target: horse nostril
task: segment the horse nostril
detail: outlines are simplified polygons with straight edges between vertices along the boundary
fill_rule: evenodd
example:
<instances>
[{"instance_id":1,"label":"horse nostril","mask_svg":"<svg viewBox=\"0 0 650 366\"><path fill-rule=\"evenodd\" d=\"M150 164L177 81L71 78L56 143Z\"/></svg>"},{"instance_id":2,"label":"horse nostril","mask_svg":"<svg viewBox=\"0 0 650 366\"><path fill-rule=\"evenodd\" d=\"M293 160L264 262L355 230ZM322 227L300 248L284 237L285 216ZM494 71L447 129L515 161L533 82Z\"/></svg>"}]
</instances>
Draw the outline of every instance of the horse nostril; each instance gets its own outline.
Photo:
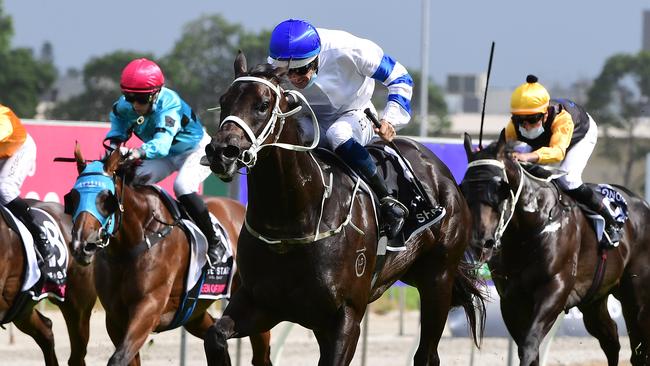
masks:
<instances>
[{"instance_id":1,"label":"horse nostril","mask_svg":"<svg viewBox=\"0 0 650 366\"><path fill-rule=\"evenodd\" d=\"M224 158L231 159L233 160L239 157L241 151L239 147L232 145L228 145L223 149L222 153Z\"/></svg>"},{"instance_id":2,"label":"horse nostril","mask_svg":"<svg viewBox=\"0 0 650 366\"><path fill-rule=\"evenodd\" d=\"M495 240L491 238L485 240L484 243L483 247L486 248L493 248L495 244Z\"/></svg>"},{"instance_id":3,"label":"horse nostril","mask_svg":"<svg viewBox=\"0 0 650 366\"><path fill-rule=\"evenodd\" d=\"M86 255L91 255L96 251L97 247L94 243L87 243L83 248L83 253Z\"/></svg>"}]
</instances>

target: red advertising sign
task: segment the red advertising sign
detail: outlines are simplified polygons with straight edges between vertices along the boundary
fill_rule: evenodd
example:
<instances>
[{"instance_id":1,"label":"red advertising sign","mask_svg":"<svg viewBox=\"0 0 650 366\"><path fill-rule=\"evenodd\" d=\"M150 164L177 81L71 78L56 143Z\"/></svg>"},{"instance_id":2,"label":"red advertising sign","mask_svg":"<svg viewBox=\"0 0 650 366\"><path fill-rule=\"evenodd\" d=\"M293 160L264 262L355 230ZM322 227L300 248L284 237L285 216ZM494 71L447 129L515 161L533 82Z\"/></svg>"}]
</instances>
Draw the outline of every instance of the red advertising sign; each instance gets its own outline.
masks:
<instances>
[{"instance_id":1,"label":"red advertising sign","mask_svg":"<svg viewBox=\"0 0 650 366\"><path fill-rule=\"evenodd\" d=\"M104 151L102 142L109 129L109 123L52 122L48 121L24 121L27 130L34 140L37 148L37 157L35 174L26 178L21 190L21 196L46 201L50 201L62 203L63 197L73 187L78 175L75 163L53 162L54 157L73 157L75 141L78 141L85 159L97 159L101 157ZM163 187L173 195L173 181L175 174L159 183ZM133 138L129 141L128 146L137 146L140 142L137 138Z\"/></svg>"}]
</instances>

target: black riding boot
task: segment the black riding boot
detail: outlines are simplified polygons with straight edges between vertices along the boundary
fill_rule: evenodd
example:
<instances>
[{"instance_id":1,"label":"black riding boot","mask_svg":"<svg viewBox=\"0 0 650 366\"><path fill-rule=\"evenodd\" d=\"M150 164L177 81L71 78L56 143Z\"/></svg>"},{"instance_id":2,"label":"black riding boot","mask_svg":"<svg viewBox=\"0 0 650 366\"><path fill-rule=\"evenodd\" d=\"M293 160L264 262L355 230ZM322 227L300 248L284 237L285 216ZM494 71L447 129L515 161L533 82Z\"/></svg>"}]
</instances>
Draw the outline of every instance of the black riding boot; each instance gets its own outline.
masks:
<instances>
[{"instance_id":1,"label":"black riding boot","mask_svg":"<svg viewBox=\"0 0 650 366\"><path fill-rule=\"evenodd\" d=\"M611 245L615 247L618 245L622 235L621 230L622 230L621 225L612 215L608 207L606 207L603 196L598 192L593 190L584 184L575 189L567 191L569 195L600 215L604 218L606 223L605 234Z\"/></svg>"},{"instance_id":2,"label":"black riding boot","mask_svg":"<svg viewBox=\"0 0 650 366\"><path fill-rule=\"evenodd\" d=\"M40 226L36 224L31 212L30 208L22 198L18 197L5 205L26 227L33 237L36 249L39 256L39 266L49 260L54 254L54 249L48 239L46 234Z\"/></svg>"},{"instance_id":3,"label":"black riding boot","mask_svg":"<svg viewBox=\"0 0 650 366\"><path fill-rule=\"evenodd\" d=\"M191 193L178 197L180 202L207 238L208 244L208 257L211 267L213 267L220 262L226 251L225 246L216 234L214 230L206 204L198 194L194 193Z\"/></svg>"},{"instance_id":4,"label":"black riding boot","mask_svg":"<svg viewBox=\"0 0 650 366\"><path fill-rule=\"evenodd\" d=\"M367 179L371 188L380 198L380 219L381 223L380 228L380 233L382 233L391 239L397 236L403 227L405 219L408 215L408 209L400 202L398 200L388 193L385 183L378 173L376 173Z\"/></svg>"}]
</instances>

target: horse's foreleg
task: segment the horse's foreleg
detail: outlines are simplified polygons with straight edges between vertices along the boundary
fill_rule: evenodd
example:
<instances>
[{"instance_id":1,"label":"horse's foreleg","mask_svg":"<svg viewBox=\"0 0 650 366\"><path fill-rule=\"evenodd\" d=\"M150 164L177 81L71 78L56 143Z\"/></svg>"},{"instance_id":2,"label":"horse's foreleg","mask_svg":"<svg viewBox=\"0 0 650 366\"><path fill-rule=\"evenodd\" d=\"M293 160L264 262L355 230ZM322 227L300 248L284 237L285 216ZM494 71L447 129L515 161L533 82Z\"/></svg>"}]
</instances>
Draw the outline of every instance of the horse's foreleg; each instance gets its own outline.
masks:
<instances>
[{"instance_id":1,"label":"horse's foreleg","mask_svg":"<svg viewBox=\"0 0 650 366\"><path fill-rule=\"evenodd\" d=\"M126 324L126 320L121 318L112 318L111 315L107 311L105 320L107 332L112 342L116 347L121 344L124 337L125 331L123 327L123 323ZM139 353L134 358L128 365L133 366L139 366L140 362Z\"/></svg>"},{"instance_id":2,"label":"horse's foreleg","mask_svg":"<svg viewBox=\"0 0 650 366\"><path fill-rule=\"evenodd\" d=\"M320 350L319 366L344 366L349 365L353 358L360 333L360 323L363 316L363 310L357 312L352 306L344 305L340 310L336 321L332 323L332 328L328 329L322 329L314 332L318 342Z\"/></svg>"},{"instance_id":3,"label":"horse's foreleg","mask_svg":"<svg viewBox=\"0 0 650 366\"><path fill-rule=\"evenodd\" d=\"M209 366L216 366L231 365L228 353L227 339L234 337L241 337L257 335L261 332L266 332L278 322L254 303L246 293L245 289L241 288L234 294L225 310L222 318L209 328L204 338L204 348ZM254 353L252 363L257 366L271 366L268 338L256 338L253 348Z\"/></svg>"},{"instance_id":4,"label":"horse's foreleg","mask_svg":"<svg viewBox=\"0 0 650 366\"><path fill-rule=\"evenodd\" d=\"M206 333L209 327L214 324L214 319L206 310L202 315L188 321L183 327L191 334L200 339L204 339Z\"/></svg>"},{"instance_id":5,"label":"horse's foreleg","mask_svg":"<svg viewBox=\"0 0 650 366\"><path fill-rule=\"evenodd\" d=\"M52 324L51 320L43 315L35 309L32 309L31 312L26 312L25 315L15 320L14 323L18 329L32 337L40 347L44 355L45 365L50 366L57 366L58 364L54 348L54 338L52 330Z\"/></svg>"},{"instance_id":6,"label":"horse's foreleg","mask_svg":"<svg viewBox=\"0 0 650 366\"><path fill-rule=\"evenodd\" d=\"M524 328L523 337L517 340L519 348L520 366L526 366L532 365L535 366L539 364L539 348L544 338L551 328L562 310L568 295L568 286L557 278L537 291L533 295L533 306L531 322L527 328Z\"/></svg>"},{"instance_id":7,"label":"horse's foreleg","mask_svg":"<svg viewBox=\"0 0 650 366\"><path fill-rule=\"evenodd\" d=\"M92 312L97 296L93 279L92 268L88 267L81 267L75 264L72 258L69 258L70 263L74 263L68 267L67 291L66 300L60 303L56 302L64 317L68 332L71 350L70 356L67 363L72 366L77 365L81 366L85 365L85 358L87 351L87 346L89 338L89 325Z\"/></svg>"},{"instance_id":8,"label":"horse's foreleg","mask_svg":"<svg viewBox=\"0 0 650 366\"><path fill-rule=\"evenodd\" d=\"M620 344L618 338L617 325L612 319L607 308L607 296L585 306L578 307L583 314L583 320L585 327L590 334L599 340L600 345L604 352L607 358L609 366L613 366L618 365L618 361L620 348Z\"/></svg>"},{"instance_id":9,"label":"horse's foreleg","mask_svg":"<svg viewBox=\"0 0 650 366\"><path fill-rule=\"evenodd\" d=\"M271 366L270 338L271 336L270 331L267 331L263 333L257 333L249 335L249 337L253 353L252 365L267 366Z\"/></svg>"},{"instance_id":10,"label":"horse's foreleg","mask_svg":"<svg viewBox=\"0 0 650 366\"><path fill-rule=\"evenodd\" d=\"M68 363L71 366L76 365L85 366L85 358L87 351L87 346L89 338L89 329L90 319L95 300L95 297L89 298L77 299L72 296L62 303L59 306L64 317L68 331L70 343L71 351Z\"/></svg>"},{"instance_id":11,"label":"horse's foreleg","mask_svg":"<svg viewBox=\"0 0 650 366\"><path fill-rule=\"evenodd\" d=\"M117 348L109 360L108 365L112 366L123 365L139 365L139 351L150 333L155 329L159 322L162 310L160 305L156 299L162 297L150 296L130 310L128 314L128 323L123 329L123 334L120 338L120 330L117 330L115 340L111 334L111 337ZM107 327L109 320L109 314L107 314Z\"/></svg>"}]
</instances>

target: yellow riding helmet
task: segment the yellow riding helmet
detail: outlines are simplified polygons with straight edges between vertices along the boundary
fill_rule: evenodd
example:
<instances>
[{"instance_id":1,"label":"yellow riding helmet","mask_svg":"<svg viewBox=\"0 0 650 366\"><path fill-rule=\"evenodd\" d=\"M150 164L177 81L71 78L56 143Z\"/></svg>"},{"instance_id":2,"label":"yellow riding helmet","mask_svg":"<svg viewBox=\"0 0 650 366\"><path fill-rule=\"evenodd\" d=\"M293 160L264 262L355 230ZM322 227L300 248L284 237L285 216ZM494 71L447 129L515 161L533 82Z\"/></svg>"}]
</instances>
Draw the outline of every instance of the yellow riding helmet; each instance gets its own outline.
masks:
<instances>
[{"instance_id":1,"label":"yellow riding helmet","mask_svg":"<svg viewBox=\"0 0 650 366\"><path fill-rule=\"evenodd\" d=\"M511 114L528 115L542 113L546 112L549 104L550 96L544 86L537 82L538 78L533 75L528 75L525 83L516 88L511 97Z\"/></svg>"}]
</instances>

